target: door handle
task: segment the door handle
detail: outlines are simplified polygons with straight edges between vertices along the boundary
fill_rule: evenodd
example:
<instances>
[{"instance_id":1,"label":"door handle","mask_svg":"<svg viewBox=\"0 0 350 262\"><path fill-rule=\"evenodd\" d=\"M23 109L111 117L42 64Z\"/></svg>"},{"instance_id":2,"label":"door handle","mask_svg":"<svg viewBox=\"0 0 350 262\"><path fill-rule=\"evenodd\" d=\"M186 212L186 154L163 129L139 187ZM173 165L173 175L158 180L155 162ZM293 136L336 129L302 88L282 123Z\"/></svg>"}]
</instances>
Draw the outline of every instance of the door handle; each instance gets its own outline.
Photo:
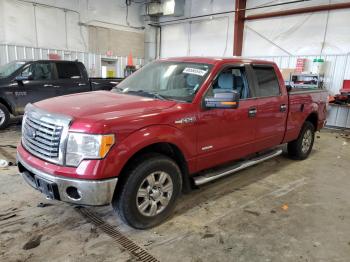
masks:
<instances>
[{"instance_id":1,"label":"door handle","mask_svg":"<svg viewBox=\"0 0 350 262\"><path fill-rule=\"evenodd\" d=\"M257 108L256 107L252 107L250 108L249 108L248 112L248 116L251 118L255 117L257 113Z\"/></svg>"},{"instance_id":2,"label":"door handle","mask_svg":"<svg viewBox=\"0 0 350 262\"><path fill-rule=\"evenodd\" d=\"M280 112L285 112L287 108L287 105L286 104L282 104L281 106L280 104Z\"/></svg>"},{"instance_id":3,"label":"door handle","mask_svg":"<svg viewBox=\"0 0 350 262\"><path fill-rule=\"evenodd\" d=\"M51 84L44 84L44 87L53 87L53 85Z\"/></svg>"},{"instance_id":4,"label":"door handle","mask_svg":"<svg viewBox=\"0 0 350 262\"><path fill-rule=\"evenodd\" d=\"M83 83L80 83L77 85L81 86L85 86L87 84Z\"/></svg>"}]
</instances>

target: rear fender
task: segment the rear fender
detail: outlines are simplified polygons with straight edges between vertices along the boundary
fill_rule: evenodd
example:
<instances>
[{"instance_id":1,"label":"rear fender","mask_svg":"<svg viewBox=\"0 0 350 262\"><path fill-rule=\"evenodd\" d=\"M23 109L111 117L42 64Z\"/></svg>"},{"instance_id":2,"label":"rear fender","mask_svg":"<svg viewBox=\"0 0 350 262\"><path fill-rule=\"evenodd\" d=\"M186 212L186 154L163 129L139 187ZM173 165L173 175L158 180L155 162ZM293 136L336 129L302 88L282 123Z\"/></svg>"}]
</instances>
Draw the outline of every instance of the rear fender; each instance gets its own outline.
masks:
<instances>
[{"instance_id":1,"label":"rear fender","mask_svg":"<svg viewBox=\"0 0 350 262\"><path fill-rule=\"evenodd\" d=\"M317 103L313 102L311 103L299 104L297 105L298 109L292 112L290 112L287 121L287 125L285 139L284 137L283 143L289 142L294 140L297 139L304 124L307 119L311 116L316 114L317 118L319 118L318 109L319 111L319 106ZM290 110L293 110L291 105Z\"/></svg>"},{"instance_id":2,"label":"rear fender","mask_svg":"<svg viewBox=\"0 0 350 262\"><path fill-rule=\"evenodd\" d=\"M307 110L306 112L304 121L301 123L300 132L303 125L304 125L305 121L309 120L315 127L315 131L319 130L318 126L318 122L322 116L320 116L320 110L322 109L319 104L318 104L314 102L311 105L311 106L310 110Z\"/></svg>"}]
</instances>

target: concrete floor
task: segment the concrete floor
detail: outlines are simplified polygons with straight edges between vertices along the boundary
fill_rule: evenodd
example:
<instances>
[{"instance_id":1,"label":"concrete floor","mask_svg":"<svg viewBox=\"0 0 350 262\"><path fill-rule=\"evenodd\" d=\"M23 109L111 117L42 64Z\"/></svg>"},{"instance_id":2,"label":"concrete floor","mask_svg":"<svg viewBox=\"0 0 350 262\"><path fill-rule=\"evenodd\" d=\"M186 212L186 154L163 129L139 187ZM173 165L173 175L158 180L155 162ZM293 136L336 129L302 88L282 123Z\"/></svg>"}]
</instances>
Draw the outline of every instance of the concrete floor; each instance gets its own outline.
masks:
<instances>
[{"instance_id":1,"label":"concrete floor","mask_svg":"<svg viewBox=\"0 0 350 262\"><path fill-rule=\"evenodd\" d=\"M282 156L271 160L205 186L188 195L182 196L178 202L175 214L163 224L150 230L141 231L130 228L122 223L114 216L111 207L91 208L103 219L120 230L127 236L161 261L350 261L350 135L343 132L327 131L318 133L313 152L306 161L294 161ZM88 222L69 204L45 200L41 194L34 191L25 184L17 173L16 167L0 168L0 261L135 261L128 252L119 247L110 237ZM7 131L0 133L0 145L15 145L19 140L21 127L14 125ZM7 153L15 155L15 149L5 148ZM48 204L44 207L40 207L39 203ZM0 152L0 159L5 157Z\"/></svg>"}]
</instances>

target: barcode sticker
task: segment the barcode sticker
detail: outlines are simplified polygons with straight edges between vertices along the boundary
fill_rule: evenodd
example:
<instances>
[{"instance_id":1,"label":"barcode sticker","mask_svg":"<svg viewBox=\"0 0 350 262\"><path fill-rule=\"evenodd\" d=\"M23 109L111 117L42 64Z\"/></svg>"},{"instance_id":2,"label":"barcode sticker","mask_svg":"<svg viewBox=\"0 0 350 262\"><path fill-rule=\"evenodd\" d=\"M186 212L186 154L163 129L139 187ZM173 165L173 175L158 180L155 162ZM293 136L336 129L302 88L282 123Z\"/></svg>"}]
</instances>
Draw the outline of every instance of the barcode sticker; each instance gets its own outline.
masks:
<instances>
[{"instance_id":1,"label":"barcode sticker","mask_svg":"<svg viewBox=\"0 0 350 262\"><path fill-rule=\"evenodd\" d=\"M203 76L207 73L207 70L203 70L195 68L185 68L183 72L183 73L196 75Z\"/></svg>"}]
</instances>

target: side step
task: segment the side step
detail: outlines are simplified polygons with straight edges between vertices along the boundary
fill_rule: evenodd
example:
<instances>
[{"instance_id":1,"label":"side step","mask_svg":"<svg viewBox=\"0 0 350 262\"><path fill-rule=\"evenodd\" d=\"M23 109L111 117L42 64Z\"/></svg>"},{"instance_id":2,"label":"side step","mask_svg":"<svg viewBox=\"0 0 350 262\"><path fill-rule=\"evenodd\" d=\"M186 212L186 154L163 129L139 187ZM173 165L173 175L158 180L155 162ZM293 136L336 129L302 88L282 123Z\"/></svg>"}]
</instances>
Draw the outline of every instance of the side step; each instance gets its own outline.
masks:
<instances>
[{"instance_id":1,"label":"side step","mask_svg":"<svg viewBox=\"0 0 350 262\"><path fill-rule=\"evenodd\" d=\"M220 169L216 171L212 171L199 176L194 177L194 181L195 185L199 186L212 181L228 175L249 167L257 164L264 161L275 157L283 153L282 149L278 149L273 151L269 151L269 152L254 158L245 161L239 162L231 166Z\"/></svg>"}]
</instances>

